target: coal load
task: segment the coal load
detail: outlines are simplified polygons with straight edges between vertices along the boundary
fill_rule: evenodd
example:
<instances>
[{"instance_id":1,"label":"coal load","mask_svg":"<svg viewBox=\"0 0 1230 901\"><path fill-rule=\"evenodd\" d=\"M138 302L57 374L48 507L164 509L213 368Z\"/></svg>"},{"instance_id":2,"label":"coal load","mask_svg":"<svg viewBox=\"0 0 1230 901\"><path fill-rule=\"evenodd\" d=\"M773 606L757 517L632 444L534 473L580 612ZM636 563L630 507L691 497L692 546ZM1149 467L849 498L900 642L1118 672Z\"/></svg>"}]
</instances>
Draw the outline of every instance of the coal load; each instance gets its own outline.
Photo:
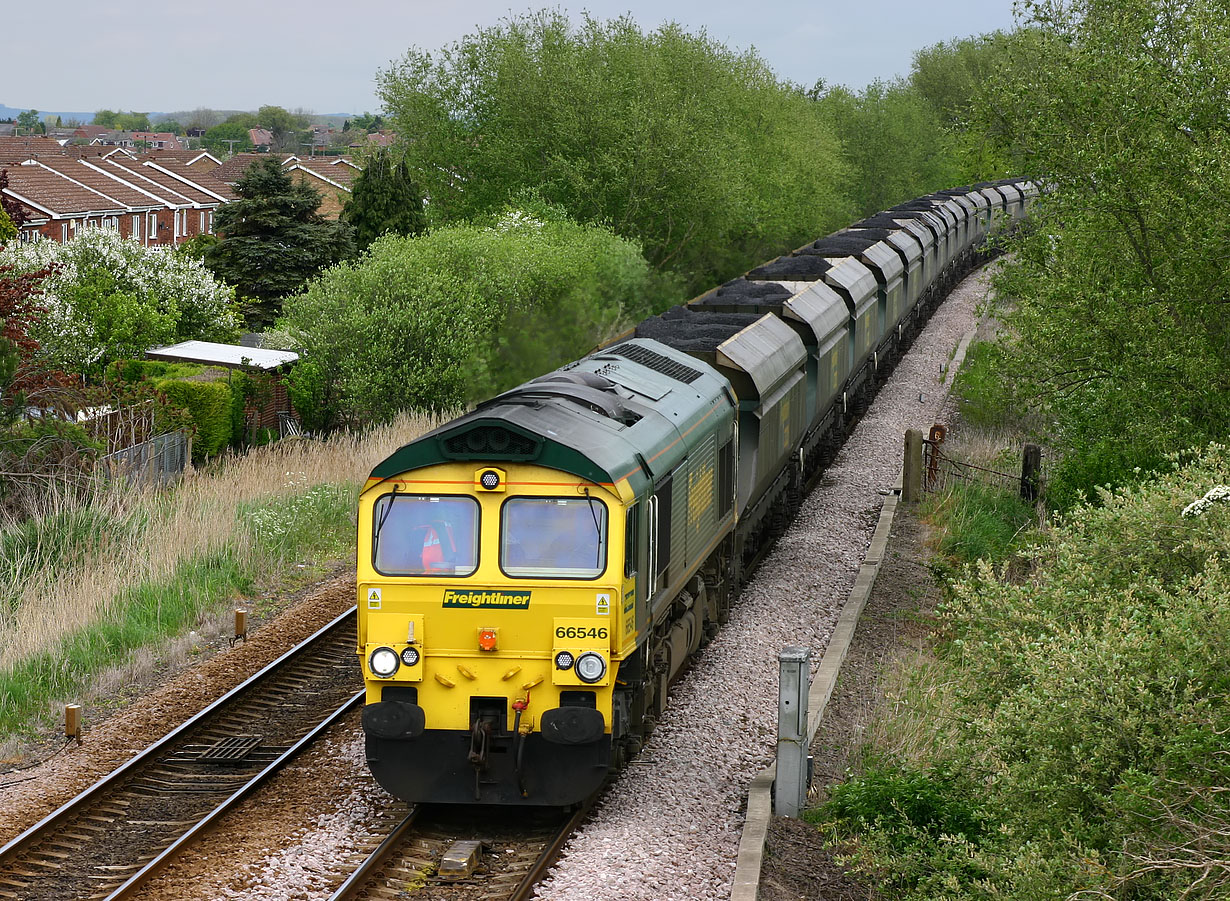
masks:
<instances>
[{"instance_id":1,"label":"coal load","mask_svg":"<svg viewBox=\"0 0 1230 901\"><path fill-rule=\"evenodd\" d=\"M810 281L818 281L832 266L819 256L808 254L804 255L780 257L747 273L747 278L762 280Z\"/></svg>"},{"instance_id":2,"label":"coal load","mask_svg":"<svg viewBox=\"0 0 1230 901\"><path fill-rule=\"evenodd\" d=\"M775 282L754 282L740 276L724 284L691 302L689 307L735 307L744 306L756 308L778 306L793 295L790 290Z\"/></svg>"},{"instance_id":3,"label":"coal load","mask_svg":"<svg viewBox=\"0 0 1230 901\"><path fill-rule=\"evenodd\" d=\"M641 322L636 328L635 337L654 339L666 345L688 353L712 353L724 341L761 318L759 314L748 314L699 311L684 306L675 306L658 316Z\"/></svg>"},{"instance_id":4,"label":"coal load","mask_svg":"<svg viewBox=\"0 0 1230 901\"><path fill-rule=\"evenodd\" d=\"M906 217L895 217L889 213L885 212L873 215L857 222L850 226L850 230L866 230L879 233L883 232L886 236L889 231L900 231L901 227L896 221L897 218L908 218Z\"/></svg>"},{"instance_id":5,"label":"coal load","mask_svg":"<svg viewBox=\"0 0 1230 901\"><path fill-rule=\"evenodd\" d=\"M820 239L797 252L833 258L840 257L856 256L864 251L870 246L878 242L880 238L867 236L865 232L845 232Z\"/></svg>"}]
</instances>

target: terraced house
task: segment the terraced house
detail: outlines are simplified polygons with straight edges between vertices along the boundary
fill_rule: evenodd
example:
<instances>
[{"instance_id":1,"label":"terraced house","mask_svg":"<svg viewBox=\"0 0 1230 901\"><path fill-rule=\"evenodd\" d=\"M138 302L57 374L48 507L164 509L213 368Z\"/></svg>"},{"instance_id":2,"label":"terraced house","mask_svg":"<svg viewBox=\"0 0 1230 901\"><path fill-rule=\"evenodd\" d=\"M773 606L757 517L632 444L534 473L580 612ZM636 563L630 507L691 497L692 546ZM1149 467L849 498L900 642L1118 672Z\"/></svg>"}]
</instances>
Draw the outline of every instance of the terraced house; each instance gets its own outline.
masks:
<instances>
[{"instance_id":1,"label":"terraced house","mask_svg":"<svg viewBox=\"0 0 1230 901\"><path fill-rule=\"evenodd\" d=\"M127 148L63 145L52 139L39 137L0 137L0 170L8 173L4 194L19 204L25 219L19 230L19 241L66 241L85 228L107 228L148 245L174 245L200 234L213 233L214 211L235 198L233 186L252 163L268 154L240 154L224 163L208 152L167 149L138 153ZM322 195L319 214L330 219L337 218L361 166L346 158L300 158L288 155L282 161L295 179L310 182Z\"/></svg>"}]
</instances>

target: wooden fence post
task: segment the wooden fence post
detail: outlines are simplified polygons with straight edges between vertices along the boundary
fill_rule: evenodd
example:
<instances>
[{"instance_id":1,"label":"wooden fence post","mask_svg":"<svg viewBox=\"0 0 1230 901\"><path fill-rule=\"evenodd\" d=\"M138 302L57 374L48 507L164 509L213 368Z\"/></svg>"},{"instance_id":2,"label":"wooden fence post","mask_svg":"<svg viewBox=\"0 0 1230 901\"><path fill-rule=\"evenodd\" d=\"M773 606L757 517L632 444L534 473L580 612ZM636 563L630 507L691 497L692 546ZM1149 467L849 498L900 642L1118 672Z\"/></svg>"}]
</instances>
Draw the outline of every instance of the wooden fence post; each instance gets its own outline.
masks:
<instances>
[{"instance_id":1,"label":"wooden fence post","mask_svg":"<svg viewBox=\"0 0 1230 901\"><path fill-rule=\"evenodd\" d=\"M1024 444L1022 471L1020 483L1020 495L1022 499L1032 502L1037 500L1039 493L1039 485L1041 462L1041 447L1035 444Z\"/></svg>"},{"instance_id":2,"label":"wooden fence post","mask_svg":"<svg viewBox=\"0 0 1230 901\"><path fill-rule=\"evenodd\" d=\"M902 500L909 502L916 502L920 500L921 494L922 460L922 432L910 428L905 435L902 487Z\"/></svg>"}]
</instances>

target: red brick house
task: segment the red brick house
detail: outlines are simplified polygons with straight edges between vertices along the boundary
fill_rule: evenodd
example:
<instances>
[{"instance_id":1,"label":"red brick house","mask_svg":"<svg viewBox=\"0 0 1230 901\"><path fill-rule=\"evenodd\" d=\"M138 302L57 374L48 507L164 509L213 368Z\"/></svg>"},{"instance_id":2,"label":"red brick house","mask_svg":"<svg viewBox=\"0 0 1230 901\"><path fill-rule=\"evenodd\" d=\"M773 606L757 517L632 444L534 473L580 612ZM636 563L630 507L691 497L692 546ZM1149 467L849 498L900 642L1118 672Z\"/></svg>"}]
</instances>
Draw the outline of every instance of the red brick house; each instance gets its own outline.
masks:
<instances>
[{"instance_id":1,"label":"red brick house","mask_svg":"<svg viewBox=\"0 0 1230 901\"><path fill-rule=\"evenodd\" d=\"M213 214L219 206L235 199L233 185L253 162L270 157L266 154L239 154L223 163L207 152L164 149L141 153L120 146L106 148L65 145L39 135L0 139L0 169L8 172L9 184L4 193L20 203L27 218L18 235L21 241L49 240L66 241L83 228L106 227L148 245L177 244L203 233L214 233ZM280 158L294 179L310 182L322 195L320 215L336 218L361 167L346 158L300 158L289 156Z\"/></svg>"}]
</instances>

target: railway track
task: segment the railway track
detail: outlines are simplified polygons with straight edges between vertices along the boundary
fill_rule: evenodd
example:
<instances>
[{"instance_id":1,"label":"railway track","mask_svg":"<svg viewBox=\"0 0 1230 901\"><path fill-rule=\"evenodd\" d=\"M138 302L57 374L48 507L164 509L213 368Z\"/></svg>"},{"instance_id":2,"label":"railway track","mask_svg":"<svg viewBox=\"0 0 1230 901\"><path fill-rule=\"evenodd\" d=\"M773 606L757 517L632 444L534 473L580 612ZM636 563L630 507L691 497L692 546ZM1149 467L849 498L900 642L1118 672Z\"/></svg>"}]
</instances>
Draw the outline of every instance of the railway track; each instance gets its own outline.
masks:
<instances>
[{"instance_id":1,"label":"railway track","mask_svg":"<svg viewBox=\"0 0 1230 901\"><path fill-rule=\"evenodd\" d=\"M352 608L137 756L0 849L0 899L87 899L99 901L129 897L174 853L283 766L340 717L363 702L362 684L354 652L355 612Z\"/></svg>"},{"instance_id":2,"label":"railway track","mask_svg":"<svg viewBox=\"0 0 1230 901\"><path fill-rule=\"evenodd\" d=\"M420 805L413 808L331 896L331 901L350 901L355 898L397 900L411 893L418 899L462 899L478 901L521 901L528 898L559 854L564 844L588 814L593 799L575 812L548 809L530 810L506 808L456 808Z\"/></svg>"}]
</instances>

